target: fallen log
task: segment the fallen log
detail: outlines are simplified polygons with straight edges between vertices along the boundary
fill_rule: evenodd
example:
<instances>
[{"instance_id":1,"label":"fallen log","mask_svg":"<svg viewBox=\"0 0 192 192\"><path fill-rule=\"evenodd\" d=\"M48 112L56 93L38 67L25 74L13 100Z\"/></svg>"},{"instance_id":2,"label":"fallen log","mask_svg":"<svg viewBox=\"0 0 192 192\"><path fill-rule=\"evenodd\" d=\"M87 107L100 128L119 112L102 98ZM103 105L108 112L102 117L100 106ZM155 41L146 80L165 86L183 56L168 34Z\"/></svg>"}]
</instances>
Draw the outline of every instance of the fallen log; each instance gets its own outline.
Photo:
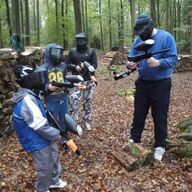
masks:
<instances>
[{"instance_id":1,"label":"fallen log","mask_svg":"<svg viewBox=\"0 0 192 192\"><path fill-rule=\"evenodd\" d=\"M146 149L140 145L138 144L133 143L129 143L129 145L125 146L122 148L116 148L114 152L113 150L111 153L120 164L128 171L132 171L140 168L141 167L149 165L153 162L153 156L151 151Z\"/></svg>"}]
</instances>

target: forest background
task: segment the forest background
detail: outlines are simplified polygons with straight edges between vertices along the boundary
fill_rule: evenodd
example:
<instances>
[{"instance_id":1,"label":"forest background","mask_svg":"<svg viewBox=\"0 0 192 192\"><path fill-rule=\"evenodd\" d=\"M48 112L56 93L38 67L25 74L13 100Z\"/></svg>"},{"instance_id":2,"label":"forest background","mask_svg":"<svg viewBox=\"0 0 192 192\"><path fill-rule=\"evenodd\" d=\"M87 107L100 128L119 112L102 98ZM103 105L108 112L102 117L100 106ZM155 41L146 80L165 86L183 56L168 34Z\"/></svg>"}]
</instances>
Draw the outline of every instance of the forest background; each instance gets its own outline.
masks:
<instances>
[{"instance_id":1,"label":"forest background","mask_svg":"<svg viewBox=\"0 0 192 192\"><path fill-rule=\"evenodd\" d=\"M110 50L114 47L119 47L130 46L134 38L132 31L135 20L138 14L143 12L151 14L155 27L166 30L172 33L176 39L178 51L179 53L192 54L192 0L0 0L0 48L9 47L9 41L12 34L15 33L19 34L25 46L45 46L49 43L58 43L66 49L68 49L74 46L74 37L76 33L83 31L88 35L90 46L102 50Z\"/></svg>"}]
</instances>

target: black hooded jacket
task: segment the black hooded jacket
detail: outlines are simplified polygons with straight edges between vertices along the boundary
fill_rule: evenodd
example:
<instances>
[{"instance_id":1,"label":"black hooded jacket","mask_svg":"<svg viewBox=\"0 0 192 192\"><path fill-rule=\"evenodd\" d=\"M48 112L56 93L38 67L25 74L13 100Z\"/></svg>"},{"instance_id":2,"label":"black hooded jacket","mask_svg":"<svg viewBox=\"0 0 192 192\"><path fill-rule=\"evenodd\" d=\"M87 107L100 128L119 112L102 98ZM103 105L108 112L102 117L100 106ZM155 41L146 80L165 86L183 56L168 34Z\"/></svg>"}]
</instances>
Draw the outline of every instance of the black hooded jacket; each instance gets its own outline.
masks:
<instances>
[{"instance_id":1,"label":"black hooded jacket","mask_svg":"<svg viewBox=\"0 0 192 192\"><path fill-rule=\"evenodd\" d=\"M85 81L90 80L89 74L85 73L82 73L82 74L77 71L76 70L76 66L80 64L80 63L85 61L89 63L96 69L98 64L97 63L97 56L95 50L92 48L88 48L81 50L80 50L76 48L72 48L69 52L66 60L67 68L70 72L71 70L73 75L81 74Z\"/></svg>"}]
</instances>

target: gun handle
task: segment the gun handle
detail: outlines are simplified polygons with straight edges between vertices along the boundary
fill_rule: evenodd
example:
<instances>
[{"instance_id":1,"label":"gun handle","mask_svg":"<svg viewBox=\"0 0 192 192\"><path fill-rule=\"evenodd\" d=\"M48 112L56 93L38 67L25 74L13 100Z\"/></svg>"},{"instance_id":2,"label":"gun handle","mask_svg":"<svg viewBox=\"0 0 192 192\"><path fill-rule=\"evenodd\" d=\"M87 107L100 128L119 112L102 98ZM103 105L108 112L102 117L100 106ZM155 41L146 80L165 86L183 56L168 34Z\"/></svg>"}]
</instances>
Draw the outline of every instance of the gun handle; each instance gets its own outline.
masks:
<instances>
[{"instance_id":1,"label":"gun handle","mask_svg":"<svg viewBox=\"0 0 192 192\"><path fill-rule=\"evenodd\" d=\"M69 148L75 153L78 155L80 155L80 152L77 147L75 143L72 139L69 139L66 143Z\"/></svg>"}]
</instances>

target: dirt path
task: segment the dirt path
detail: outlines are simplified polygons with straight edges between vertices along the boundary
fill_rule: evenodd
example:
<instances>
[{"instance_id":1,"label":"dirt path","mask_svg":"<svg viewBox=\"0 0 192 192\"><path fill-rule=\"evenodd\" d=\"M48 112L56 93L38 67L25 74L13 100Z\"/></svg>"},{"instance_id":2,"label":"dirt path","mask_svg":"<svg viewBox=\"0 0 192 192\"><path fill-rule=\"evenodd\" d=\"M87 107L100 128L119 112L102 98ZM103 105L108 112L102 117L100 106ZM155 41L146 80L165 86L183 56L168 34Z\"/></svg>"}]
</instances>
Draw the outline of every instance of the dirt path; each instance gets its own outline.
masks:
<instances>
[{"instance_id":1,"label":"dirt path","mask_svg":"<svg viewBox=\"0 0 192 192\"><path fill-rule=\"evenodd\" d=\"M162 163L155 163L150 166L141 168L132 172L127 172L115 159L111 154L117 147L121 147L127 143L129 136L129 130L132 119L133 109L133 101L124 97L119 97L116 93L120 90L134 86L134 82L136 74L115 82L113 78L106 75L106 66L100 65L97 71L97 77L99 84L95 91L95 95L93 103L93 120L92 124L93 130L90 132L85 131L81 138L73 137L81 150L81 156L77 157L70 153L67 153L61 148L61 158L63 169L62 178L68 181L68 185L65 190L59 191L74 192L102 192L106 191L111 192L142 192L187 192L192 191L192 160L180 160L174 154L168 153ZM14 135L4 142L4 146L0 151L0 191L5 192L28 192L33 190L35 175L30 156L22 150L15 136ZM169 138L175 140L179 130L174 126L182 119L192 113L192 72L184 73L174 74L173 81L173 85L169 116ZM151 148L153 144L153 125L150 115L146 123L146 127L142 139L144 146ZM98 53L100 62L103 57L103 53Z\"/></svg>"}]
</instances>

